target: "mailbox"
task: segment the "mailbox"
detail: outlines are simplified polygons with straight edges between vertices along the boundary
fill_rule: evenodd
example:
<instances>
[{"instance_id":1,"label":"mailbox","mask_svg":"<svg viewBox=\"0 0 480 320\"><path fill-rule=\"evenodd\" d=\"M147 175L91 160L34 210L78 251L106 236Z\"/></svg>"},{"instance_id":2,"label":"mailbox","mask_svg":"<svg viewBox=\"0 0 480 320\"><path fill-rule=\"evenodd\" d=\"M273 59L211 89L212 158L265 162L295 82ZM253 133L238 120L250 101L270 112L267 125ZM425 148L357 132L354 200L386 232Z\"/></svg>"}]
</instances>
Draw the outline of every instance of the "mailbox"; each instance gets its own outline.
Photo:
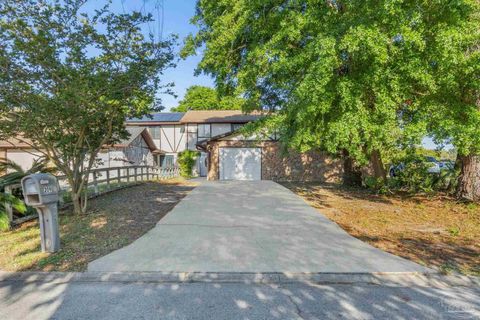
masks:
<instances>
[{"instance_id":1,"label":"mailbox","mask_svg":"<svg viewBox=\"0 0 480 320\"><path fill-rule=\"evenodd\" d=\"M38 174L34 174L24 177L21 182L26 205L36 208L39 216L41 239L42 252L57 252L60 248L60 244L58 222L58 208L57 204L59 200L59 192L58 181L53 175L40 173Z\"/></svg>"},{"instance_id":2,"label":"mailbox","mask_svg":"<svg viewBox=\"0 0 480 320\"><path fill-rule=\"evenodd\" d=\"M58 184L57 179L52 175L39 173L41 174L33 174L26 177L22 179L22 186L26 204L33 207L38 207L53 203L57 203L59 199L58 192Z\"/></svg>"}]
</instances>

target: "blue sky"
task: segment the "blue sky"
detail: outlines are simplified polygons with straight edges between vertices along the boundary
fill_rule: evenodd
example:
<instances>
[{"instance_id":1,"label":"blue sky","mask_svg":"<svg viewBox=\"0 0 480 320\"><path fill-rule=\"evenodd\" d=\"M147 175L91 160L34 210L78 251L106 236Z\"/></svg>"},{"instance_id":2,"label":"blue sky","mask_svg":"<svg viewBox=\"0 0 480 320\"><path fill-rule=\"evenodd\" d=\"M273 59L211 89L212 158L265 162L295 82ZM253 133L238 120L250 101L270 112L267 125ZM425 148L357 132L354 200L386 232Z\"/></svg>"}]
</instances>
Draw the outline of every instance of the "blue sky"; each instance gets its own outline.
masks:
<instances>
[{"instance_id":1,"label":"blue sky","mask_svg":"<svg viewBox=\"0 0 480 320\"><path fill-rule=\"evenodd\" d=\"M165 38L174 33L179 36L179 45L176 49L176 53L179 51L184 38L190 33L194 33L197 29L188 22L195 13L195 0L113 0L112 9L118 12L130 12L133 10L141 11L145 13L151 13L157 21L144 27L145 32L152 32L159 37L161 26L159 22L163 20L163 29L162 36ZM187 88L192 85L198 85L213 86L213 80L209 77L204 75L194 76L194 71L197 65L200 60L200 56L194 56L186 59L177 61L177 68L166 70L162 77L162 82L167 83L173 82L176 86L172 89L178 97L174 97L170 95L160 95L165 109L162 111L169 111L169 109L176 106L178 102L184 95ZM89 1L84 9L91 14L94 9L99 9L106 2L101 0L99 1ZM163 19L162 19L160 7L163 2Z\"/></svg>"}]
</instances>

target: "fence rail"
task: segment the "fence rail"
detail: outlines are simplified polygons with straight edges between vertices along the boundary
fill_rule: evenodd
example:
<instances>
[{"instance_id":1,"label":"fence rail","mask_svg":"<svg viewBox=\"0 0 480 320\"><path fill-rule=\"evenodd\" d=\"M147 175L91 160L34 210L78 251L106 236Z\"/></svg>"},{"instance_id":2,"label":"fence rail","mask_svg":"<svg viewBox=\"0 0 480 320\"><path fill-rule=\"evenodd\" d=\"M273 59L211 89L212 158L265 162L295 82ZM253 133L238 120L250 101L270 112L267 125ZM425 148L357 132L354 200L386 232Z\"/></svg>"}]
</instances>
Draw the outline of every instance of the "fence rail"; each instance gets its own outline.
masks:
<instances>
[{"instance_id":1,"label":"fence rail","mask_svg":"<svg viewBox=\"0 0 480 320\"><path fill-rule=\"evenodd\" d=\"M179 176L179 171L178 167L160 168L148 166L132 166L128 167L116 167L93 169L90 173L88 179L87 188L88 196L92 197L137 183L144 181L155 180L162 180L174 178ZM68 184L66 176L57 176L60 189L61 204L68 204L70 201L68 192L71 190L70 185ZM10 224L14 223L14 210L11 205L5 202L5 208ZM21 184L13 184L5 187L5 193L12 194L14 190L21 189ZM24 221L23 217L21 220Z\"/></svg>"}]
</instances>

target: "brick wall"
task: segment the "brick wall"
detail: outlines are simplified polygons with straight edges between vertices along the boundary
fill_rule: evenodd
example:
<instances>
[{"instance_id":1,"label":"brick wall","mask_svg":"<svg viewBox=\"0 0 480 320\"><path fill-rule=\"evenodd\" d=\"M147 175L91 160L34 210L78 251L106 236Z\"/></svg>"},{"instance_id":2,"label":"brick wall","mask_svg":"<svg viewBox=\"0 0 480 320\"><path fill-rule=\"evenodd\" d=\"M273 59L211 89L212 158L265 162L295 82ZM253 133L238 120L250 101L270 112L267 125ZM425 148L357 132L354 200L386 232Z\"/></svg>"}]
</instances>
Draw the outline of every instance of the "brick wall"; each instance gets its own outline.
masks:
<instances>
[{"instance_id":1,"label":"brick wall","mask_svg":"<svg viewBox=\"0 0 480 320\"><path fill-rule=\"evenodd\" d=\"M279 143L272 141L264 141L260 142L252 141L238 141L230 140L226 141L213 141L208 143L209 159L208 180L218 180L219 176L219 147L262 147L262 179L266 180L283 181L308 181L337 182L341 181L342 175L342 164L340 160L333 159L321 153L315 152L302 153L290 152L287 154L282 154Z\"/></svg>"}]
</instances>

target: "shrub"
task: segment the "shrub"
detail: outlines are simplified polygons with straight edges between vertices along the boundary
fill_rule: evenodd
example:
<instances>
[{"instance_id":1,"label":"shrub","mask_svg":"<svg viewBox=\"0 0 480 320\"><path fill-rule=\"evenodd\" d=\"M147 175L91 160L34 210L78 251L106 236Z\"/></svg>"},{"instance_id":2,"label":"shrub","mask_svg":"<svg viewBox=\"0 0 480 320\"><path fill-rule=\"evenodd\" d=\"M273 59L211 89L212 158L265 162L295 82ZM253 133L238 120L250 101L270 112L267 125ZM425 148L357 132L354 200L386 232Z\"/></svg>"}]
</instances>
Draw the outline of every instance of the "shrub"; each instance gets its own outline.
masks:
<instances>
[{"instance_id":1,"label":"shrub","mask_svg":"<svg viewBox=\"0 0 480 320\"><path fill-rule=\"evenodd\" d=\"M413 155L408 155L401 162L403 165L403 170L399 171L396 177L389 179L388 186L392 189L401 189L411 193L421 192L430 193L437 191L451 191L455 189L458 173L454 169L448 170L443 170L438 173L429 173L430 164L424 161L423 156Z\"/></svg>"},{"instance_id":2,"label":"shrub","mask_svg":"<svg viewBox=\"0 0 480 320\"><path fill-rule=\"evenodd\" d=\"M193 175L193 168L195 164L197 158L199 154L199 152L190 150L186 150L184 151L179 153L178 157L178 161L180 169L180 175L185 178L191 178Z\"/></svg>"},{"instance_id":3,"label":"shrub","mask_svg":"<svg viewBox=\"0 0 480 320\"><path fill-rule=\"evenodd\" d=\"M16 214L26 214L33 213L35 210L29 207L27 208L22 200L23 196L21 190L17 190L11 194L4 193L6 186L20 183L21 179L29 174L43 172L55 172L54 168L49 167L47 162L44 158L40 158L35 160L31 168L25 171L17 164L15 162L4 159L0 159L0 171L10 171L12 172L0 176L0 231L5 231L9 229L9 220L6 211L5 204L7 203L12 206Z\"/></svg>"}]
</instances>

